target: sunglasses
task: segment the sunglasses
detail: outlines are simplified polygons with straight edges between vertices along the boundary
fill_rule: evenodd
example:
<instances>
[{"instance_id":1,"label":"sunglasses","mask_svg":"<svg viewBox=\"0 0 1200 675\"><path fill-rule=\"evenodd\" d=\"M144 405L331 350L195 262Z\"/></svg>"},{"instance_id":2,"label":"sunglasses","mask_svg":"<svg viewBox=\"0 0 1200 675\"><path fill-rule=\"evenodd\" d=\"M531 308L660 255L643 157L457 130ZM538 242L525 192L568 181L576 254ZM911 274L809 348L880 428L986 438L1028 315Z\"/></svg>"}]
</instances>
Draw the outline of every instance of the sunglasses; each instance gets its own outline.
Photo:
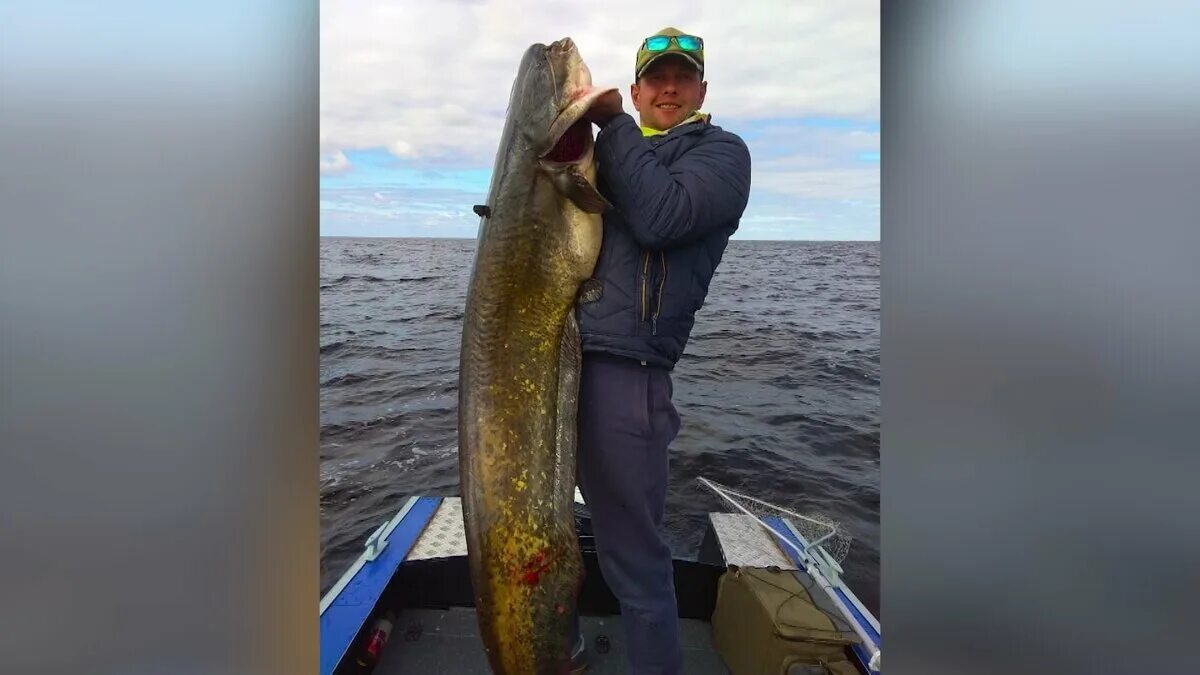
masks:
<instances>
[{"instance_id":1,"label":"sunglasses","mask_svg":"<svg viewBox=\"0 0 1200 675\"><path fill-rule=\"evenodd\" d=\"M667 50L673 40L681 50L688 51L698 51L703 49L703 41L700 37L688 35L682 35L678 36L653 36L645 39L642 48L649 52L659 52Z\"/></svg>"}]
</instances>

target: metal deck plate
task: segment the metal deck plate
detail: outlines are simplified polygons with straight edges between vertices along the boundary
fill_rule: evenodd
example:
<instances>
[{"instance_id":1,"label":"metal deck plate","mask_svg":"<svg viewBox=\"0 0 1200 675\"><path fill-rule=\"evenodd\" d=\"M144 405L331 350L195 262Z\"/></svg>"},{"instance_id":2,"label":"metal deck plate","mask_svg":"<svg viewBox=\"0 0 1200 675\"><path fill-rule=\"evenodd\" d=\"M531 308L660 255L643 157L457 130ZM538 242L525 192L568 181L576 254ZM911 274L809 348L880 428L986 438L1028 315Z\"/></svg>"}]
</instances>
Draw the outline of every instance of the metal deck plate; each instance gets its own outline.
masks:
<instances>
[{"instance_id":1,"label":"metal deck plate","mask_svg":"<svg viewBox=\"0 0 1200 675\"><path fill-rule=\"evenodd\" d=\"M408 561L464 556L468 555L464 526L461 497L445 497L437 511L406 559Z\"/></svg>"},{"instance_id":2,"label":"metal deck plate","mask_svg":"<svg viewBox=\"0 0 1200 675\"><path fill-rule=\"evenodd\" d=\"M752 568L768 568L773 566L786 570L795 570L799 569L791 558L784 553L772 537L752 518L743 514L709 513L711 522L719 543L726 564Z\"/></svg>"},{"instance_id":3,"label":"metal deck plate","mask_svg":"<svg viewBox=\"0 0 1200 675\"><path fill-rule=\"evenodd\" d=\"M755 568L766 568L775 566L781 569L794 570L798 568L793 561L761 526L750 517L742 514L709 513L726 564ZM468 554L464 527L461 497L447 497L442 499L437 511L406 558L411 561L465 556Z\"/></svg>"}]
</instances>

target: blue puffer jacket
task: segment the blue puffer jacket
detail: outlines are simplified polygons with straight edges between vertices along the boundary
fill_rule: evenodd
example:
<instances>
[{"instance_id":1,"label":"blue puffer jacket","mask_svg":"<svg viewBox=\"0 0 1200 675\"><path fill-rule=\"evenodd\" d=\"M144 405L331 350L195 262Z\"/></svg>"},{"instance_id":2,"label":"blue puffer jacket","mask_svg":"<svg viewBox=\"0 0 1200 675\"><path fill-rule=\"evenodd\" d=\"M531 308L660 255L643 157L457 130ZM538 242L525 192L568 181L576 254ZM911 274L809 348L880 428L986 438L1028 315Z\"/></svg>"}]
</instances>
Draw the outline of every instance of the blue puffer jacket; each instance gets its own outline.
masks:
<instances>
[{"instance_id":1,"label":"blue puffer jacket","mask_svg":"<svg viewBox=\"0 0 1200 675\"><path fill-rule=\"evenodd\" d=\"M637 121L624 112L607 123L596 138L598 190L616 207L604 214L603 241L593 279L585 284L577 309L584 354L600 352L644 361L650 365L673 369L683 352L694 324L694 314L703 304L714 273L748 203L751 170L749 152L741 138L706 121L691 122L672 129L665 135L644 137Z\"/></svg>"}]
</instances>

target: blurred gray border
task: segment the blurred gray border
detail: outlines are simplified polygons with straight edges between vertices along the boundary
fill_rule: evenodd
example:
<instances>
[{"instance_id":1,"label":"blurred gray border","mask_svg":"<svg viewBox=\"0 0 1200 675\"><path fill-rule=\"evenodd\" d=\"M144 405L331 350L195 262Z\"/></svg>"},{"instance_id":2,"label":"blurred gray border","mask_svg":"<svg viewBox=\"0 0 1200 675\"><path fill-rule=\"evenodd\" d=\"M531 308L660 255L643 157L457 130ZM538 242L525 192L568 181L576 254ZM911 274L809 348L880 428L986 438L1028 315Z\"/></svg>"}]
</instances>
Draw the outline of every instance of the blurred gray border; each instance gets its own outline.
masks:
<instances>
[{"instance_id":1,"label":"blurred gray border","mask_svg":"<svg viewBox=\"0 0 1200 675\"><path fill-rule=\"evenodd\" d=\"M1200 53L1192 36L1197 11L1168 3L1036 3L1022 2L883 2L882 223L882 609L887 669L891 674L1200 672L1200 656L1190 649L1199 567L1197 509L1200 330L1200 182L1196 171Z\"/></svg>"},{"instance_id":2,"label":"blurred gray border","mask_svg":"<svg viewBox=\"0 0 1200 675\"><path fill-rule=\"evenodd\" d=\"M0 404L0 669L4 673L246 674L315 672L317 658L318 552L318 2L307 1L177 3L73 2L6 3L0 11Z\"/></svg>"}]
</instances>

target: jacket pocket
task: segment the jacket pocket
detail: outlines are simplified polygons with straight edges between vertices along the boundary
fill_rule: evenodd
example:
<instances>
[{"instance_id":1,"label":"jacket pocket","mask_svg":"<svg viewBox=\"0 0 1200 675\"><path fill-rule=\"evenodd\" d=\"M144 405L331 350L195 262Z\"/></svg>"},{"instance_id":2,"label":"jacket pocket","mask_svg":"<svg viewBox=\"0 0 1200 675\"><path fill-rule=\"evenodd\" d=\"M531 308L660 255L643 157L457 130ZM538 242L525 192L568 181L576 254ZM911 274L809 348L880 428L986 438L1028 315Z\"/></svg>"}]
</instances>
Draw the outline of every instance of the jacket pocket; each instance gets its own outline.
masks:
<instances>
[{"instance_id":1,"label":"jacket pocket","mask_svg":"<svg viewBox=\"0 0 1200 675\"><path fill-rule=\"evenodd\" d=\"M639 326L647 322L649 318L649 306L650 302L649 291L650 250L644 250L639 268L636 288L638 289L638 308Z\"/></svg>"},{"instance_id":2,"label":"jacket pocket","mask_svg":"<svg viewBox=\"0 0 1200 675\"><path fill-rule=\"evenodd\" d=\"M655 309L651 319L652 325L652 334L657 335L657 322L662 310L663 294L667 279L668 269L667 260L665 255L665 251L660 251L661 272L657 286Z\"/></svg>"}]
</instances>

